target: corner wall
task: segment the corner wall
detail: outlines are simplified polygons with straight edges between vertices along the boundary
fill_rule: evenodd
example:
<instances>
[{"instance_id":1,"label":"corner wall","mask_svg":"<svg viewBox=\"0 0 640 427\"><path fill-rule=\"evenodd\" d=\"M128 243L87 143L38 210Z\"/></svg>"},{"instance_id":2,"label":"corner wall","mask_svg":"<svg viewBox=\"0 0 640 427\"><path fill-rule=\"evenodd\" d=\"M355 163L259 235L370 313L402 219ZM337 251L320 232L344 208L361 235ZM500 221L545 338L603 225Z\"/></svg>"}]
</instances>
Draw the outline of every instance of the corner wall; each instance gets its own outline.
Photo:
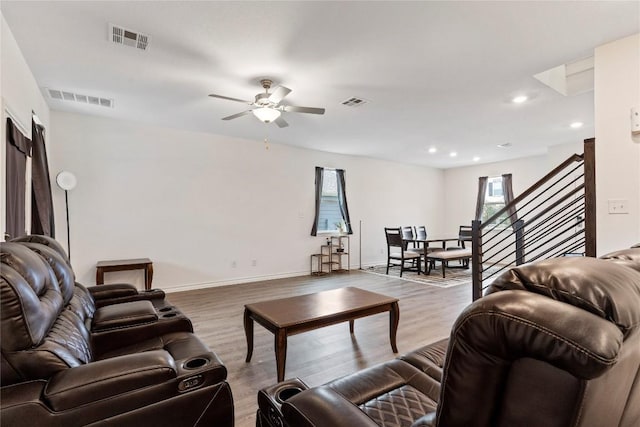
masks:
<instances>
[{"instance_id":1,"label":"corner wall","mask_svg":"<svg viewBox=\"0 0 640 427\"><path fill-rule=\"evenodd\" d=\"M572 154L583 152L582 141L570 144L566 144L550 147L546 155L530 157L464 167L448 169L444 171L445 192L444 197L444 209L446 213L444 228L446 235L456 235L460 225L470 225L474 218L476 205L478 186L478 177L483 176L498 176L504 174L511 173L513 177L513 190L516 197Z\"/></svg>"},{"instance_id":2,"label":"corner wall","mask_svg":"<svg viewBox=\"0 0 640 427\"><path fill-rule=\"evenodd\" d=\"M640 33L632 36L595 48L595 107L596 151L597 247L598 255L627 247L640 242L640 136L631 137L630 110L633 106L640 107ZM625 200L629 214L609 214L608 200Z\"/></svg>"},{"instance_id":3,"label":"corner wall","mask_svg":"<svg viewBox=\"0 0 640 427\"><path fill-rule=\"evenodd\" d=\"M11 117L24 132L31 139L31 129L32 111L36 113L43 123L47 133L49 128L50 112L38 85L22 54L10 29L0 11L0 109L1 113L0 128L0 162L3 166L0 175L0 240L4 236L6 217L6 156L6 136L5 125L7 117ZM30 207L31 197L26 197L26 213L30 219ZM28 176L27 190L30 195L30 180ZM49 142L47 137L47 149L50 150ZM30 227L30 221L27 221L27 227Z\"/></svg>"}]
</instances>

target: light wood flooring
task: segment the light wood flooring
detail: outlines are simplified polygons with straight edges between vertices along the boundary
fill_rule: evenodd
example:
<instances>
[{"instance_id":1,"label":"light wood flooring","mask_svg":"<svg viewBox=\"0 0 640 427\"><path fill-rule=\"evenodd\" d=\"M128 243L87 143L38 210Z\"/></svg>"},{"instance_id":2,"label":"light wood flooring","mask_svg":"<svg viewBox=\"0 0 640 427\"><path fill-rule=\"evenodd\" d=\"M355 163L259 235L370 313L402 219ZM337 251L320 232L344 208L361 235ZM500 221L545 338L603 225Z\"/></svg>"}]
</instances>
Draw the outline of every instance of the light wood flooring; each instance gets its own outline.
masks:
<instances>
[{"instance_id":1,"label":"light wood flooring","mask_svg":"<svg viewBox=\"0 0 640 427\"><path fill-rule=\"evenodd\" d=\"M246 343L243 325L244 304L344 287L353 286L399 298L400 318L397 339L399 354L393 354L389 340L389 314L384 313L356 320L354 335L350 335L348 322L289 337L287 355L285 378L299 377L310 386L316 386L336 378L388 360L449 335L451 326L461 310L471 302L471 285L460 285L447 288L440 288L362 272L356 271L320 277L311 276L250 283L169 294L167 299L192 319L196 333L223 361L228 370L228 379L233 393L235 410L235 426L240 427L255 427L256 398L258 389L276 383L276 370L273 334L256 324L254 328L254 348L252 362L245 363Z\"/></svg>"}]
</instances>

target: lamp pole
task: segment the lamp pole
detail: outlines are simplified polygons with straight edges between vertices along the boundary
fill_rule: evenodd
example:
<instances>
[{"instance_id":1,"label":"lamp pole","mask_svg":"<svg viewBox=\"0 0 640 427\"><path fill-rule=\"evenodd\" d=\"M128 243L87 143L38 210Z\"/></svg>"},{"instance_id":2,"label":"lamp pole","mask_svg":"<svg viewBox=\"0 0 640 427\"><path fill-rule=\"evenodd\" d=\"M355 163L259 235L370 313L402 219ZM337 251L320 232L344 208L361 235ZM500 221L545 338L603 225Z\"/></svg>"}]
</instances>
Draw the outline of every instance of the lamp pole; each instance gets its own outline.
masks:
<instances>
[{"instance_id":1,"label":"lamp pole","mask_svg":"<svg viewBox=\"0 0 640 427\"><path fill-rule=\"evenodd\" d=\"M65 192L66 221L67 229L67 247L69 262L71 259L70 234L69 208L68 197L68 191L74 189L77 183L77 180L74 174L68 171L60 171L56 177L56 182L59 188L63 189Z\"/></svg>"}]
</instances>

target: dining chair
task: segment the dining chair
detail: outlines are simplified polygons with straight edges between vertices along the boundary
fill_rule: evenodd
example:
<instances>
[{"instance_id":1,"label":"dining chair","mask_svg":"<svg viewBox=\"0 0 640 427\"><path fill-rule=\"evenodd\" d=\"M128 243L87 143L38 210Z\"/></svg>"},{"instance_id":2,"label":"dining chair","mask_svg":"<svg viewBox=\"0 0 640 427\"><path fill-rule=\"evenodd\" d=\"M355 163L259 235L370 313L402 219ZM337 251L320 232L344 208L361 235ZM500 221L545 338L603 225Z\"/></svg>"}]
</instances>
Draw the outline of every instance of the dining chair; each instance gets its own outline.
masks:
<instances>
[{"instance_id":1,"label":"dining chair","mask_svg":"<svg viewBox=\"0 0 640 427\"><path fill-rule=\"evenodd\" d=\"M458 246L447 247L447 250L466 249L465 241L470 244L472 240L472 227L470 226L461 225L459 227L458 242Z\"/></svg>"},{"instance_id":2,"label":"dining chair","mask_svg":"<svg viewBox=\"0 0 640 427\"><path fill-rule=\"evenodd\" d=\"M415 242L415 241L411 242L411 246L409 246L409 242L405 241L405 250L417 253L424 257L425 252L424 247L424 243ZM402 238L405 240L412 240L416 238L415 232L415 226L403 226L401 228L402 234ZM414 263L415 266L415 260Z\"/></svg>"},{"instance_id":3,"label":"dining chair","mask_svg":"<svg viewBox=\"0 0 640 427\"><path fill-rule=\"evenodd\" d=\"M400 267L400 276L401 278L404 271L415 271L420 275L421 267L421 254L419 253L407 250L407 242L404 241L401 227L393 228L385 227L385 234L387 245L387 253L388 255L386 273L388 275L390 267ZM415 263L415 267L406 267L405 264L407 262ZM392 261L400 261L400 264L392 263Z\"/></svg>"},{"instance_id":4,"label":"dining chair","mask_svg":"<svg viewBox=\"0 0 640 427\"><path fill-rule=\"evenodd\" d=\"M472 227L470 226L461 225L459 227L458 242L458 246L447 247L447 250L451 250L466 249L466 245L465 242L470 245L472 240ZM468 267L469 261L470 260L466 259L461 261L462 264Z\"/></svg>"}]
</instances>

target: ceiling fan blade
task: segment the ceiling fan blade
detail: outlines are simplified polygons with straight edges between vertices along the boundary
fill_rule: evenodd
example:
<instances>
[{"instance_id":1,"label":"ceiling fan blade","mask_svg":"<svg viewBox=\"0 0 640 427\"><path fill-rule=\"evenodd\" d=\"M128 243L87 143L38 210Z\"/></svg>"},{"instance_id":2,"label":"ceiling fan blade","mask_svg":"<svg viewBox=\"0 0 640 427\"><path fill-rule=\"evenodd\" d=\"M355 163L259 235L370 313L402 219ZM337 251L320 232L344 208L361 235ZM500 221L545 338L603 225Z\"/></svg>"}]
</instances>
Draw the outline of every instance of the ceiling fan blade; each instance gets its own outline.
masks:
<instances>
[{"instance_id":1,"label":"ceiling fan blade","mask_svg":"<svg viewBox=\"0 0 640 427\"><path fill-rule=\"evenodd\" d=\"M222 118L222 120L231 120L248 114L252 112L252 110L249 110L235 114Z\"/></svg>"},{"instance_id":2,"label":"ceiling fan blade","mask_svg":"<svg viewBox=\"0 0 640 427\"><path fill-rule=\"evenodd\" d=\"M294 106L284 106L284 111L289 112L307 113L314 114L324 114L326 109L322 108L304 107Z\"/></svg>"},{"instance_id":3,"label":"ceiling fan blade","mask_svg":"<svg viewBox=\"0 0 640 427\"><path fill-rule=\"evenodd\" d=\"M217 98L234 101L248 104L252 104L252 101L241 100L241 99L224 96L215 94L209 94L208 96L210 97Z\"/></svg>"},{"instance_id":4,"label":"ceiling fan blade","mask_svg":"<svg viewBox=\"0 0 640 427\"><path fill-rule=\"evenodd\" d=\"M278 86L269 97L268 100L273 103L277 104L286 96L291 92L291 89L287 88L283 86Z\"/></svg>"},{"instance_id":5,"label":"ceiling fan blade","mask_svg":"<svg viewBox=\"0 0 640 427\"><path fill-rule=\"evenodd\" d=\"M274 121L280 128L287 127L290 125L280 116Z\"/></svg>"}]
</instances>

